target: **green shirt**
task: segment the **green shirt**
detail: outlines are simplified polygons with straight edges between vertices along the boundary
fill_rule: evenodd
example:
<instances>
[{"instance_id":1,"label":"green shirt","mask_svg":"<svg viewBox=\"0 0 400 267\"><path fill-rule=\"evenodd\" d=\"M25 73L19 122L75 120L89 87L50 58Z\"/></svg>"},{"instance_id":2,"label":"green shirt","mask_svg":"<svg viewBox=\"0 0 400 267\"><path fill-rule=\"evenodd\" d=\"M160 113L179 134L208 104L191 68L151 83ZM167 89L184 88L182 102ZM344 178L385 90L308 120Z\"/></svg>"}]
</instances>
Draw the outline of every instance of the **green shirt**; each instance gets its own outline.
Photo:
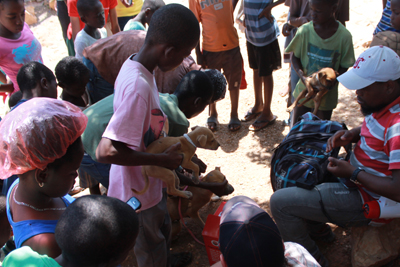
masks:
<instances>
[{"instance_id":1,"label":"green shirt","mask_svg":"<svg viewBox=\"0 0 400 267\"><path fill-rule=\"evenodd\" d=\"M137 21L133 21L133 19L132 19L128 21L124 27L123 31L136 30L146 30L143 24Z\"/></svg>"},{"instance_id":2,"label":"green shirt","mask_svg":"<svg viewBox=\"0 0 400 267\"><path fill-rule=\"evenodd\" d=\"M28 246L23 246L23 247L16 249L9 253L3 262L3 267L22 267L20 266L29 267L62 267L54 259L49 257L46 255L41 255L34 251Z\"/></svg>"},{"instance_id":3,"label":"green shirt","mask_svg":"<svg viewBox=\"0 0 400 267\"><path fill-rule=\"evenodd\" d=\"M354 51L351 33L340 23L336 33L328 39L322 39L314 30L313 22L312 21L299 27L295 36L284 52L293 52L296 57L300 59L304 74L309 76L323 68L328 67L338 71L340 67L347 69L353 65L355 61ZM337 106L338 100L338 84L333 88L322 98L320 110L332 110ZM292 95L297 98L301 91L307 89L300 79ZM314 105L313 101L310 101L305 104L306 107L312 108Z\"/></svg>"},{"instance_id":4,"label":"green shirt","mask_svg":"<svg viewBox=\"0 0 400 267\"><path fill-rule=\"evenodd\" d=\"M84 110L83 112L88 118L87 126L81 137L85 151L93 160L97 161L95 153L98 145L107 126L114 112L113 105L114 95L110 95ZM167 94L159 93L161 110L168 116L169 127L168 136L182 136L183 134L188 132L189 122L178 106L178 100L176 96L172 94Z\"/></svg>"},{"instance_id":5,"label":"green shirt","mask_svg":"<svg viewBox=\"0 0 400 267\"><path fill-rule=\"evenodd\" d=\"M178 104L178 100L176 96L172 94L164 93L159 93L160 105L162 110L167 116L169 125L168 136L175 136L173 137L181 136L188 132L189 125L190 125L184 113L179 109Z\"/></svg>"}]
</instances>

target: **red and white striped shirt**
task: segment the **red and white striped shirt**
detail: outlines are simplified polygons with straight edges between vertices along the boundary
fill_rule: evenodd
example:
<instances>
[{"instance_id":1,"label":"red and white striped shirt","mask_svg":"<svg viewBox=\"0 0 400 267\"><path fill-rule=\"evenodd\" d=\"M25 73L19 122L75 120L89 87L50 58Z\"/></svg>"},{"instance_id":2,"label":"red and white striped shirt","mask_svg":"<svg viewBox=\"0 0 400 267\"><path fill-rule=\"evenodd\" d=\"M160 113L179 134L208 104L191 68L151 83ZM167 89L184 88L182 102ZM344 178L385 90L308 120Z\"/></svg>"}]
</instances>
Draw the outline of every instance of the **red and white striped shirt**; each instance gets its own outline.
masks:
<instances>
[{"instance_id":1,"label":"red and white striped shirt","mask_svg":"<svg viewBox=\"0 0 400 267\"><path fill-rule=\"evenodd\" d=\"M361 128L360 139L356 145L350 160L351 165L362 168L367 172L374 175L382 177L392 176L392 170L400 169L400 97L382 110L367 116L365 118ZM378 198L379 196L369 191L365 190L370 193L371 196Z\"/></svg>"}]
</instances>

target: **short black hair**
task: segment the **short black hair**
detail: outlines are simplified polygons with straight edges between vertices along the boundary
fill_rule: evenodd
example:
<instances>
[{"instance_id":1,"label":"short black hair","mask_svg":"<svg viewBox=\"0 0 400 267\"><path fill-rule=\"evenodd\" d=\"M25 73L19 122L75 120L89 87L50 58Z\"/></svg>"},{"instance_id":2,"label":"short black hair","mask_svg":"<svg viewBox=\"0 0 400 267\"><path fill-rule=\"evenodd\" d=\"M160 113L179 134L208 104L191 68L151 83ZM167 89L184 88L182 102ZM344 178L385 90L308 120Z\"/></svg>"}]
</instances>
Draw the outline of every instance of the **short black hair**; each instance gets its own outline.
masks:
<instances>
[{"instance_id":1,"label":"short black hair","mask_svg":"<svg viewBox=\"0 0 400 267\"><path fill-rule=\"evenodd\" d=\"M55 73L60 87L66 86L70 86L76 84L80 80L90 75L90 70L78 59L69 55L68 57L64 57L61 61L59 61L55 68ZM85 1L87 0L82 0Z\"/></svg>"},{"instance_id":2,"label":"short black hair","mask_svg":"<svg viewBox=\"0 0 400 267\"><path fill-rule=\"evenodd\" d=\"M14 93L10 96L8 103L10 109L11 108L13 107L22 99L23 95L21 91L18 91Z\"/></svg>"},{"instance_id":3,"label":"short black hair","mask_svg":"<svg viewBox=\"0 0 400 267\"><path fill-rule=\"evenodd\" d=\"M211 79L202 71L194 70L187 73L182 79L174 92L178 99L178 101L184 101L191 97L200 97L204 100L211 100L214 93L214 88Z\"/></svg>"},{"instance_id":4,"label":"short black hair","mask_svg":"<svg viewBox=\"0 0 400 267\"><path fill-rule=\"evenodd\" d=\"M55 231L55 238L57 243L61 249L63 257L77 266L96 266L99 264L108 262L112 259L118 258L127 248L131 247L134 243L138 234L139 228L138 216L134 210L127 204L118 199L106 196L92 195L88 195L79 198L70 205L62 215L57 224Z\"/></svg>"},{"instance_id":5,"label":"short black hair","mask_svg":"<svg viewBox=\"0 0 400 267\"><path fill-rule=\"evenodd\" d=\"M165 2L162 0L145 0L143 3L141 10L144 10L148 8L153 11L155 11L164 6L165 6Z\"/></svg>"},{"instance_id":6,"label":"short black hair","mask_svg":"<svg viewBox=\"0 0 400 267\"><path fill-rule=\"evenodd\" d=\"M98 0L78 0L76 5L78 12L79 16L82 17L86 16L88 13L89 12L93 10L93 6L98 2L102 3Z\"/></svg>"},{"instance_id":7,"label":"short black hair","mask_svg":"<svg viewBox=\"0 0 400 267\"><path fill-rule=\"evenodd\" d=\"M51 70L40 62L33 61L23 65L19 70L17 76L17 82L20 89L22 93L30 91L37 86L37 83L43 78L47 78L48 82L55 81L56 78Z\"/></svg>"},{"instance_id":8,"label":"short black hair","mask_svg":"<svg viewBox=\"0 0 400 267\"><path fill-rule=\"evenodd\" d=\"M213 96L211 100L212 103L220 100L224 99L226 91L227 82L223 74L219 71L215 69L207 69L203 71L210 79L212 83L214 88L213 92Z\"/></svg>"},{"instance_id":9,"label":"short black hair","mask_svg":"<svg viewBox=\"0 0 400 267\"><path fill-rule=\"evenodd\" d=\"M145 43L154 44L167 44L179 49L182 48L199 40L200 34L200 30L199 23L192 11L180 4L169 4L160 8L153 14L150 22L148 31L146 36Z\"/></svg>"}]
</instances>

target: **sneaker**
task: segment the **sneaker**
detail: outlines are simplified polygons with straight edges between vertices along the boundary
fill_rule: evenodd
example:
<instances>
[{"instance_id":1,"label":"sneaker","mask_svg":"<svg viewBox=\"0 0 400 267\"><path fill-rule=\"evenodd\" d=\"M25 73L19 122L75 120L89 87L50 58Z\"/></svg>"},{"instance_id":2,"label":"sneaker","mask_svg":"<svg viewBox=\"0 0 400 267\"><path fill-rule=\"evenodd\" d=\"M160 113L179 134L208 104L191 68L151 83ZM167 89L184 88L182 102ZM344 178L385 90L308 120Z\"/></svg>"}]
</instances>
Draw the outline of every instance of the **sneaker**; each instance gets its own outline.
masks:
<instances>
[{"instance_id":1,"label":"sneaker","mask_svg":"<svg viewBox=\"0 0 400 267\"><path fill-rule=\"evenodd\" d=\"M310 232L310 236L313 240L317 241L321 241L325 243L332 243L335 239L335 235L332 230L330 226L327 224L325 224L325 226L321 231L316 233L312 232Z\"/></svg>"}]
</instances>

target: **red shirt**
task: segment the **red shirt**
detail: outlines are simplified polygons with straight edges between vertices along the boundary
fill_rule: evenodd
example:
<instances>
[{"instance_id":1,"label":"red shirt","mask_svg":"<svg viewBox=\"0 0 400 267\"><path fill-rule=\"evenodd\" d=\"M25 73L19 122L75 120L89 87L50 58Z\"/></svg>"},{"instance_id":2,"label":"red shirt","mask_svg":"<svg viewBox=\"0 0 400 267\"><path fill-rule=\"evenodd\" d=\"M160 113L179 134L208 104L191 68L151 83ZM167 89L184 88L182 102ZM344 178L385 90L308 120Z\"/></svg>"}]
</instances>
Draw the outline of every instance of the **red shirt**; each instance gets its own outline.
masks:
<instances>
[{"instance_id":1,"label":"red shirt","mask_svg":"<svg viewBox=\"0 0 400 267\"><path fill-rule=\"evenodd\" d=\"M69 17L78 17L79 19L80 25L80 29L81 31L84 27L85 25L86 24L81 21L77 8L77 1L79 0L67 0L67 5ZM110 10L116 7L118 3L117 0L100 0L103 6L105 14L105 21L107 24L108 15ZM72 29L71 22L68 27L67 35L68 39L72 39Z\"/></svg>"}]
</instances>

